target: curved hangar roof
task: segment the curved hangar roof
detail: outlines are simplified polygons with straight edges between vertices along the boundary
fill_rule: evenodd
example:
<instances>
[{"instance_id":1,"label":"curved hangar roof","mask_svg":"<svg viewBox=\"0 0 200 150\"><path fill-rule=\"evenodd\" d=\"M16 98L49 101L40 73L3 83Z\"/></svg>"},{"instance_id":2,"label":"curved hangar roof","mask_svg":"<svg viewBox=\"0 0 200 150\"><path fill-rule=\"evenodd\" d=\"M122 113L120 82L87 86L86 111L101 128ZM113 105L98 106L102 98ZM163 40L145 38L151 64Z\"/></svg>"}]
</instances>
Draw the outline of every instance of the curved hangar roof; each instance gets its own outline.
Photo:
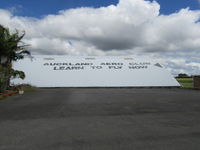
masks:
<instances>
[{"instance_id":1,"label":"curved hangar roof","mask_svg":"<svg viewBox=\"0 0 200 150\"><path fill-rule=\"evenodd\" d=\"M35 56L31 59L27 58L14 63L14 68L25 72L26 76L25 80L17 79L12 80L15 84L26 83L31 84L40 87L153 87L180 86L171 74L159 63L153 60L149 60L145 58L126 57L118 56L96 56L92 57L78 56L54 56Z\"/></svg>"}]
</instances>

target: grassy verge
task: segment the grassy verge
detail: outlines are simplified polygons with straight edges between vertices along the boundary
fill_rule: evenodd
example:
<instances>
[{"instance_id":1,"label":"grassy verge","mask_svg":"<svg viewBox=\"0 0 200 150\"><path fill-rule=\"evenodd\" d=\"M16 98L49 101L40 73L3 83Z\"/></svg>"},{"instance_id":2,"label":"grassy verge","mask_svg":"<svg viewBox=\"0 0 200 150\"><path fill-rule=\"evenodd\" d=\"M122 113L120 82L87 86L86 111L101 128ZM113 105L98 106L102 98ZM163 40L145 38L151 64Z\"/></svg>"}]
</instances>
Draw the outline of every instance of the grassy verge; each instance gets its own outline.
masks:
<instances>
[{"instance_id":1,"label":"grassy verge","mask_svg":"<svg viewBox=\"0 0 200 150\"><path fill-rule=\"evenodd\" d=\"M193 88L193 78L176 78L176 80L180 83L182 87L189 88Z\"/></svg>"},{"instance_id":2,"label":"grassy verge","mask_svg":"<svg viewBox=\"0 0 200 150\"><path fill-rule=\"evenodd\" d=\"M4 99L4 98L8 97L17 93L17 91L6 90L4 93L0 93L0 100Z\"/></svg>"},{"instance_id":3,"label":"grassy verge","mask_svg":"<svg viewBox=\"0 0 200 150\"><path fill-rule=\"evenodd\" d=\"M23 84L21 85L12 86L8 89L10 90L5 91L4 93L0 93L0 100L2 100L6 98L7 97L11 96L15 94L18 94L19 89L20 90L25 92L25 93L29 92L33 92L38 90L38 88L27 84ZM13 93L14 92L16 93ZM10 95L7 95L8 94Z\"/></svg>"},{"instance_id":4,"label":"grassy verge","mask_svg":"<svg viewBox=\"0 0 200 150\"><path fill-rule=\"evenodd\" d=\"M33 92L37 90L38 90L38 88L34 86L27 84L21 84L23 85L19 85L14 87L17 91L22 90L25 92Z\"/></svg>"}]
</instances>

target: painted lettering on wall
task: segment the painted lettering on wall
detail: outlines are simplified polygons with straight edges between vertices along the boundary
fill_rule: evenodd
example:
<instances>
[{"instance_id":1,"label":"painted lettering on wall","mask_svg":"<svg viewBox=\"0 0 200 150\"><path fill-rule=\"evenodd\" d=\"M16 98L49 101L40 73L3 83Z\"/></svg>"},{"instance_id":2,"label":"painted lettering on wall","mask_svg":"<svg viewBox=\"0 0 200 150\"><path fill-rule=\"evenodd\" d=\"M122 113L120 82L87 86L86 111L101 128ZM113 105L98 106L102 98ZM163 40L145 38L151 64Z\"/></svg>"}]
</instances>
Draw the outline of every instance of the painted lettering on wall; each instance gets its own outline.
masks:
<instances>
[{"instance_id":1,"label":"painted lettering on wall","mask_svg":"<svg viewBox=\"0 0 200 150\"><path fill-rule=\"evenodd\" d=\"M131 70L136 69L146 69L152 64L149 62L132 62L128 63L114 62L108 62L94 63L78 62L80 63L65 62L61 63L59 62L55 62L53 63L44 63L43 66L47 67L51 67L52 69L56 71L57 70L82 70L86 69L97 70L105 69L112 70L129 69Z\"/></svg>"}]
</instances>

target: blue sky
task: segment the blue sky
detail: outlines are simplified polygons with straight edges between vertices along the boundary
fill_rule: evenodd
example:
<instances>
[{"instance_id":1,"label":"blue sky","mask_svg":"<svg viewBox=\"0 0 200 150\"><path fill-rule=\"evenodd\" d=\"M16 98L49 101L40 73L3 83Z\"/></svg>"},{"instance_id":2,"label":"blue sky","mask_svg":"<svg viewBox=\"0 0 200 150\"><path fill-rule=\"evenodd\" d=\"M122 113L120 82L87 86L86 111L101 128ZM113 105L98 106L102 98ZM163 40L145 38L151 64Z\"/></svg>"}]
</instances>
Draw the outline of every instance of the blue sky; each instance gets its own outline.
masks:
<instances>
[{"instance_id":1,"label":"blue sky","mask_svg":"<svg viewBox=\"0 0 200 150\"><path fill-rule=\"evenodd\" d=\"M13 11L14 10L15 15L26 16L35 17L39 18L49 14L56 14L58 11L72 8L83 7L92 7L97 8L103 6L107 6L112 4L115 5L118 3L118 0L29 0L0 0L0 8L5 9L9 9ZM200 7L200 3L199 5L198 0L157 0L157 1L161 6L160 14L170 14L175 12L183 8L190 7L190 9L195 10L199 9Z\"/></svg>"}]
</instances>

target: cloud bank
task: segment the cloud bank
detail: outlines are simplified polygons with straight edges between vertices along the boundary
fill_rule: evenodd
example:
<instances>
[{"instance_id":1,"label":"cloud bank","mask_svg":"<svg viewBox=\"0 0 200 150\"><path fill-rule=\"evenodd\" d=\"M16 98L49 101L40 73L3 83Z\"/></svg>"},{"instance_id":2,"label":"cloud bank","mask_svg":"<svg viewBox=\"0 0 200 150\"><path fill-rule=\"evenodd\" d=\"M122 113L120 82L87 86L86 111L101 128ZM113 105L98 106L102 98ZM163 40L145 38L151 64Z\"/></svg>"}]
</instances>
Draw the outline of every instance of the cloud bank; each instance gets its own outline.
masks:
<instances>
[{"instance_id":1,"label":"cloud bank","mask_svg":"<svg viewBox=\"0 0 200 150\"><path fill-rule=\"evenodd\" d=\"M29 48L33 54L39 54L74 55L148 55L151 57L166 60L166 64L174 74L181 72L196 74L200 74L200 25L200 11L193 11L186 8L169 15L164 15L160 14L160 5L154 1L153 2L142 0L120 0L117 5L111 5L107 7L95 8L81 8L65 10L61 10L58 14L48 15L40 19L27 17L16 16L7 10L0 9L0 24L13 29L25 30L26 32L25 42L31 45Z\"/></svg>"}]
</instances>

